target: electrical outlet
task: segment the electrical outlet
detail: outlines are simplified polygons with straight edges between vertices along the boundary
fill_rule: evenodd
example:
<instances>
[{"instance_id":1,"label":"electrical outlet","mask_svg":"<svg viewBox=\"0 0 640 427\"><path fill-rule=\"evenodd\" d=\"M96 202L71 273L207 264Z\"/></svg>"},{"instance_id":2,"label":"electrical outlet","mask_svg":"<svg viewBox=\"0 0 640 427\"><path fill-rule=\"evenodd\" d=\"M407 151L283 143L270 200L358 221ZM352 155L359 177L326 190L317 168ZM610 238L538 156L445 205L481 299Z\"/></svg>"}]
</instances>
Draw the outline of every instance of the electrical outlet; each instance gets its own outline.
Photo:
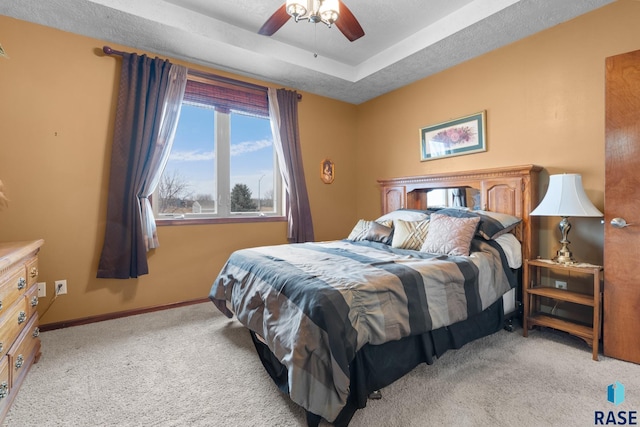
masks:
<instances>
[{"instance_id":1,"label":"electrical outlet","mask_svg":"<svg viewBox=\"0 0 640 427\"><path fill-rule=\"evenodd\" d=\"M563 289L566 290L567 288L567 282L565 281L556 280L555 283L555 287L559 289Z\"/></svg>"},{"instance_id":2,"label":"electrical outlet","mask_svg":"<svg viewBox=\"0 0 640 427\"><path fill-rule=\"evenodd\" d=\"M54 291L56 296L58 295L67 294L67 281L65 280L56 280L55 282L55 286Z\"/></svg>"},{"instance_id":3,"label":"electrical outlet","mask_svg":"<svg viewBox=\"0 0 640 427\"><path fill-rule=\"evenodd\" d=\"M37 283L38 289L38 298L46 297L46 282L39 282Z\"/></svg>"}]
</instances>

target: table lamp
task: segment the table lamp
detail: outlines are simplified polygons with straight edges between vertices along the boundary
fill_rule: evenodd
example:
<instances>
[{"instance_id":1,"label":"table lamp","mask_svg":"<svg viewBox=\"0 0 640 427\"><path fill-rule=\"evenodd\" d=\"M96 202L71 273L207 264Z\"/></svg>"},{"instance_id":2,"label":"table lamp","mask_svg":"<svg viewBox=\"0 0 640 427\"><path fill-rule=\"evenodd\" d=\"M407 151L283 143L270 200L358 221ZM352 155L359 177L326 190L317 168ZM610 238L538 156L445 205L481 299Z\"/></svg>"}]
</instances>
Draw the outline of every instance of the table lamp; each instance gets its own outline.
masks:
<instances>
[{"instance_id":1,"label":"table lamp","mask_svg":"<svg viewBox=\"0 0 640 427\"><path fill-rule=\"evenodd\" d=\"M569 248L568 232L572 228L567 217L602 217L603 215L591 202L583 189L581 175L577 174L559 174L555 175L551 175L548 189L543 199L540 203L530 214L532 216L559 216L562 218L558 226L562 236L560 242L562 246L553 261L563 264L571 264L576 262Z\"/></svg>"}]
</instances>

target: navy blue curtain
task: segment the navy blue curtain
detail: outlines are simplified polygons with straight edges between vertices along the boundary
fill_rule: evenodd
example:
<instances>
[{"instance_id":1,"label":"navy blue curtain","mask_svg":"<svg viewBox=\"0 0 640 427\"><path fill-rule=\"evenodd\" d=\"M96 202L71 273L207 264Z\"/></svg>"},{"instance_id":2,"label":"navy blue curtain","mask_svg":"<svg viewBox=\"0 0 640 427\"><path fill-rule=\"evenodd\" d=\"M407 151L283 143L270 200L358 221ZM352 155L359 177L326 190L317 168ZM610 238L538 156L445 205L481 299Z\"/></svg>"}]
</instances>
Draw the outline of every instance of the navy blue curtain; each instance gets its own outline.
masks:
<instances>
[{"instance_id":1,"label":"navy blue curtain","mask_svg":"<svg viewBox=\"0 0 640 427\"><path fill-rule=\"evenodd\" d=\"M97 278L116 278L120 279L135 278L144 274L148 274L147 251L143 235L140 203L138 196L144 183L145 163L149 161L158 137L171 66L169 61L128 53L123 53L112 149L105 236L97 273Z\"/></svg>"},{"instance_id":2,"label":"navy blue curtain","mask_svg":"<svg viewBox=\"0 0 640 427\"><path fill-rule=\"evenodd\" d=\"M298 94L294 91L283 89L269 89L269 96L272 97L276 92L277 106L271 115L279 117L279 124L274 131L278 133L282 151L282 159L280 159L282 173L289 176L283 176L287 188L288 222L288 240L292 243L314 241L314 232L310 206L304 173L298 123ZM271 117L272 122L275 117Z\"/></svg>"}]
</instances>

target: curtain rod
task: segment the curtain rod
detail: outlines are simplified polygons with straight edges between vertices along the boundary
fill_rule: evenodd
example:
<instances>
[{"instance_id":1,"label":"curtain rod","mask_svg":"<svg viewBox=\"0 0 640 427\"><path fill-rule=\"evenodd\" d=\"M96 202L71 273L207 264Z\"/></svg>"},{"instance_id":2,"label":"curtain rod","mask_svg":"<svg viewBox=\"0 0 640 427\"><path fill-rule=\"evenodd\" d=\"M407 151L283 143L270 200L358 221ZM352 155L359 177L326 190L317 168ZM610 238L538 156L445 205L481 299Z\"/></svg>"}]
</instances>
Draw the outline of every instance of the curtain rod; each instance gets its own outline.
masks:
<instances>
[{"instance_id":1,"label":"curtain rod","mask_svg":"<svg viewBox=\"0 0 640 427\"><path fill-rule=\"evenodd\" d=\"M206 72L204 72L188 68L188 73L197 76L212 79L216 81L233 84L241 86L248 88L260 90L266 90L267 87L230 78ZM117 55L122 56L128 53L126 52L115 50L110 47L105 45L102 50L105 54L110 55ZM297 93L297 97L300 102L302 99L302 94Z\"/></svg>"}]
</instances>

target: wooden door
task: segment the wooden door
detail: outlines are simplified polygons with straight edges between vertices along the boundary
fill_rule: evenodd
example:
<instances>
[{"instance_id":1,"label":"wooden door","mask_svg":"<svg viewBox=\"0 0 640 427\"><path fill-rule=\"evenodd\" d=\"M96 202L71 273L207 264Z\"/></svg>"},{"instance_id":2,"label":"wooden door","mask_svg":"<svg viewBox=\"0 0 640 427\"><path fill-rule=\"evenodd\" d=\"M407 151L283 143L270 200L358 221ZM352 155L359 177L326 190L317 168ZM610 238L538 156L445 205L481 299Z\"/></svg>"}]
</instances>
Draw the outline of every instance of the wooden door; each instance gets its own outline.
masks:
<instances>
[{"instance_id":1,"label":"wooden door","mask_svg":"<svg viewBox=\"0 0 640 427\"><path fill-rule=\"evenodd\" d=\"M606 112L605 185L604 275L605 279L603 305L603 351L605 355L640 364L640 176L640 50L615 56L606 59L606 82L605 105ZM616 228L610 222L615 218L623 218L629 226Z\"/></svg>"}]
</instances>

